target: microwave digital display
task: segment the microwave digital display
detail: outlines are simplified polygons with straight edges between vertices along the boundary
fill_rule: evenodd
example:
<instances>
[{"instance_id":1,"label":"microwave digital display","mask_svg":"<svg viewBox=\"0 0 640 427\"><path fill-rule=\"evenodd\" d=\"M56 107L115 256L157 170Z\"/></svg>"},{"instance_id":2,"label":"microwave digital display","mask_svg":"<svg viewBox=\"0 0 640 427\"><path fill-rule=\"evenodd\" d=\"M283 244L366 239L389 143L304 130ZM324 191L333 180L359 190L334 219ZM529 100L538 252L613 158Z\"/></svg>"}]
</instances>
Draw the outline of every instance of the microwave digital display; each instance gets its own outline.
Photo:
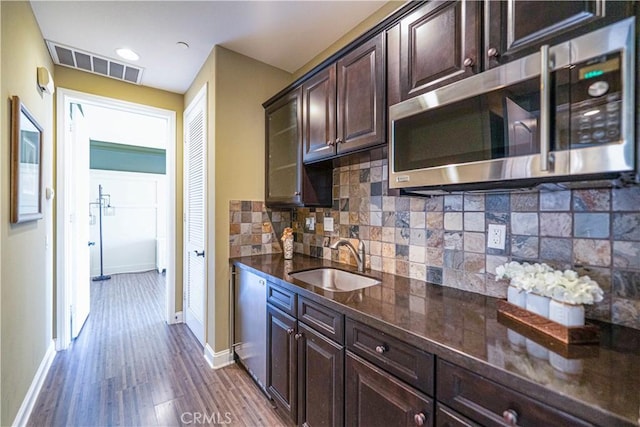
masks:
<instances>
[{"instance_id":1,"label":"microwave digital display","mask_svg":"<svg viewBox=\"0 0 640 427\"><path fill-rule=\"evenodd\" d=\"M601 76L606 73L614 71L618 71L620 68L620 60L619 56L615 56L617 57L599 63L579 68L579 80L584 80L594 78Z\"/></svg>"}]
</instances>

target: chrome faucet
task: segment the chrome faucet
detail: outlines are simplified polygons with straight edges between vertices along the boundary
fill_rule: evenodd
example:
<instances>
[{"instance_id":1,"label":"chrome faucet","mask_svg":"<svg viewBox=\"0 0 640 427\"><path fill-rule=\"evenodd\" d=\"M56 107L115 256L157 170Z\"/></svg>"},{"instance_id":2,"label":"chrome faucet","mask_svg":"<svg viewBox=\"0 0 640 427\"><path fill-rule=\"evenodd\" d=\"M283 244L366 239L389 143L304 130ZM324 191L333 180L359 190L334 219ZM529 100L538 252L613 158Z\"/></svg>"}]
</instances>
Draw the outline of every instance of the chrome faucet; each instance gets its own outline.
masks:
<instances>
[{"instance_id":1,"label":"chrome faucet","mask_svg":"<svg viewBox=\"0 0 640 427\"><path fill-rule=\"evenodd\" d=\"M336 242L329 247L332 249L336 249L342 246L346 246L351 252L356 260L357 266L359 272L364 272L366 255L365 250L364 242L361 240L359 240L358 248L356 249L351 242L346 239L341 239Z\"/></svg>"}]
</instances>

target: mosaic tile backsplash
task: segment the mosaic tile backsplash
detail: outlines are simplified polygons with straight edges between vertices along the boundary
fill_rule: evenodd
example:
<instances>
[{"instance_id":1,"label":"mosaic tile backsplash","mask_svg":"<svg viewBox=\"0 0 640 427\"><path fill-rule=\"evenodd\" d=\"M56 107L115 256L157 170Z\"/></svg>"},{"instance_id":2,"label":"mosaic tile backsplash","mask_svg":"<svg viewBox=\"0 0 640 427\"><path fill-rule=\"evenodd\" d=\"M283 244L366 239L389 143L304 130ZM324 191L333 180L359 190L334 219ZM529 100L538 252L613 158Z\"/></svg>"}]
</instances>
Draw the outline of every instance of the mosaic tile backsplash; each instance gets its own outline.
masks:
<instances>
[{"instance_id":1,"label":"mosaic tile backsplash","mask_svg":"<svg viewBox=\"0 0 640 427\"><path fill-rule=\"evenodd\" d=\"M518 191L484 194L469 193L427 197L400 196L388 187L387 159L371 160L365 152L346 166L335 167L333 174L333 208L302 208L280 211L267 210L262 202L231 201L231 257L261 253L282 252L278 240L284 226L294 227L294 252L356 265L347 248L333 250L328 247L339 238L361 239L365 242L368 268L491 296L506 297L506 282L495 280L495 267L509 260L545 262L557 268L573 268L596 279L605 292L605 300L593 306L587 306L587 317L640 329L640 187L617 189L580 189L556 191ZM486 249L488 224L506 224L507 238L505 250ZM334 232L324 231L323 217L333 217ZM315 217L315 231L306 227L306 218Z\"/></svg>"}]
</instances>

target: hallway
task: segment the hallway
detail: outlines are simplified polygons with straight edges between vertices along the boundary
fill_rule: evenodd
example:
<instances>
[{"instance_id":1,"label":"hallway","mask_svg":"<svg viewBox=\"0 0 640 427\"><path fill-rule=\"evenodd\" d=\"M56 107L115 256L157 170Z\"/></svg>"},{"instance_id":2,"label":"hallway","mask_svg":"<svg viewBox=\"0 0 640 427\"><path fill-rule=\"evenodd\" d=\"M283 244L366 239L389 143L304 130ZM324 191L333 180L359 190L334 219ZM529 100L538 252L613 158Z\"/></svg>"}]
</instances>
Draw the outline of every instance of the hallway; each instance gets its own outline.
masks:
<instances>
[{"instance_id":1,"label":"hallway","mask_svg":"<svg viewBox=\"0 0 640 427\"><path fill-rule=\"evenodd\" d=\"M29 420L29 426L95 426L118 425L134 426L223 424L252 426L285 424L244 370L235 365L217 370L210 369L204 359L202 348L184 324L167 326L163 318L165 276L152 272L114 275L110 281L92 282L91 313L79 337L68 350L57 354Z\"/></svg>"}]
</instances>

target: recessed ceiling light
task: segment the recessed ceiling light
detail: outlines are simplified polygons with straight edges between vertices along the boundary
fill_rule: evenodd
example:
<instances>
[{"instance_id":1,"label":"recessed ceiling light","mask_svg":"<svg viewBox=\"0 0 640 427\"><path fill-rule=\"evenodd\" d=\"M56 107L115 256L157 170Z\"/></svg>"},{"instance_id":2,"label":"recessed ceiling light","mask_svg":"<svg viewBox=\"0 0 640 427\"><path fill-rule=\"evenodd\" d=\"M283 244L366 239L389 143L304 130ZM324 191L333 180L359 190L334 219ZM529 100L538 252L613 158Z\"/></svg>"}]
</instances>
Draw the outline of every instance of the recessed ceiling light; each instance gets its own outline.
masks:
<instances>
[{"instance_id":1,"label":"recessed ceiling light","mask_svg":"<svg viewBox=\"0 0 640 427\"><path fill-rule=\"evenodd\" d=\"M116 49L116 53L121 57L125 59L133 61L137 61L139 59L139 55L130 49L126 48L118 48L120 49Z\"/></svg>"},{"instance_id":2,"label":"recessed ceiling light","mask_svg":"<svg viewBox=\"0 0 640 427\"><path fill-rule=\"evenodd\" d=\"M176 44L178 47L184 50L189 49L189 44L183 41L178 41Z\"/></svg>"}]
</instances>

